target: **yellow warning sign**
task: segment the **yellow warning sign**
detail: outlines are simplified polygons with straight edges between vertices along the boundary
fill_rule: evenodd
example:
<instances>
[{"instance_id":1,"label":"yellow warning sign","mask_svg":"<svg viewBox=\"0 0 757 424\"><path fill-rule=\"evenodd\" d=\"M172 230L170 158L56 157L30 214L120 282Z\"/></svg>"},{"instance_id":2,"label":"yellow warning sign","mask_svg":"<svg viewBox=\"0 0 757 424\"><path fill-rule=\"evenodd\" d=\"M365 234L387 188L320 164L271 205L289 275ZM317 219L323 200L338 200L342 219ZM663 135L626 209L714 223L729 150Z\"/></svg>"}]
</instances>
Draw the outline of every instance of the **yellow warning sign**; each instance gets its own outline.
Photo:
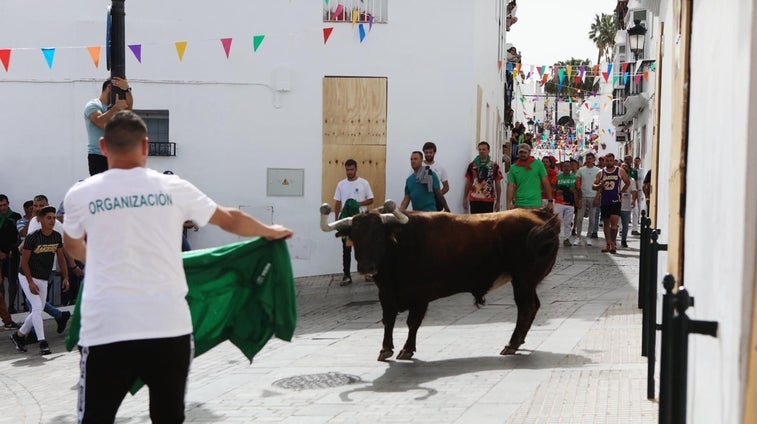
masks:
<instances>
[{"instance_id":1,"label":"yellow warning sign","mask_svg":"<svg viewBox=\"0 0 757 424\"><path fill-rule=\"evenodd\" d=\"M286 178L282 181L282 185L289 185L289 183L287 179Z\"/></svg>"}]
</instances>

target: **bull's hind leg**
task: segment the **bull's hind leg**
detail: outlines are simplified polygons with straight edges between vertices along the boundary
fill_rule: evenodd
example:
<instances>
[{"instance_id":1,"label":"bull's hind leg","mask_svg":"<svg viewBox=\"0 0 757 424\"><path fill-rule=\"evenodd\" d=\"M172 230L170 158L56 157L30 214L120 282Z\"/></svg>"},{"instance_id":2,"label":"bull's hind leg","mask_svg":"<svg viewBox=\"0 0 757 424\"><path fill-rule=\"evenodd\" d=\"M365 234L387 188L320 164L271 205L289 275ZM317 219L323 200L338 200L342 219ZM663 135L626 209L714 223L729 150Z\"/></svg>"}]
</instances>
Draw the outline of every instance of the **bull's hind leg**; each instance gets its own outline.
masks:
<instances>
[{"instance_id":1,"label":"bull's hind leg","mask_svg":"<svg viewBox=\"0 0 757 424\"><path fill-rule=\"evenodd\" d=\"M417 333L427 310L428 303L425 303L413 306L409 309L407 321L408 329L408 337L404 346L396 358L399 360L410 360L414 354L416 347L416 339Z\"/></svg>"},{"instance_id":2,"label":"bull's hind leg","mask_svg":"<svg viewBox=\"0 0 757 424\"><path fill-rule=\"evenodd\" d=\"M519 279L513 279L513 283L514 296L517 308L517 319L516 326L512 335L510 341L500 353L502 355L506 355L515 354L519 347L525 342L525 338L531 326L540 307L540 302L536 293L536 284Z\"/></svg>"},{"instance_id":3,"label":"bull's hind leg","mask_svg":"<svg viewBox=\"0 0 757 424\"><path fill-rule=\"evenodd\" d=\"M393 356L393 330L398 312L396 309L391 309L384 307L383 310L382 322L384 326L384 336L381 350L377 361L384 361Z\"/></svg>"}]
</instances>

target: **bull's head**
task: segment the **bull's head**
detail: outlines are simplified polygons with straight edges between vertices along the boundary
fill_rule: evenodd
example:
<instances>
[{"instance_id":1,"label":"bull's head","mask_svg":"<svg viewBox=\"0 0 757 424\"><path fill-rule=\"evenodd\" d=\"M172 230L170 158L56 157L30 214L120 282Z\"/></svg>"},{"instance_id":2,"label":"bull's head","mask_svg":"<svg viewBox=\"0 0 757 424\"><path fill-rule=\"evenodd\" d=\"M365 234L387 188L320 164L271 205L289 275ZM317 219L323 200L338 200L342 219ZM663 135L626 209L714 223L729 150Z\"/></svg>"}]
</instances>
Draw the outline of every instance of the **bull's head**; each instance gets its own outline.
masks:
<instances>
[{"instance_id":1,"label":"bull's head","mask_svg":"<svg viewBox=\"0 0 757 424\"><path fill-rule=\"evenodd\" d=\"M358 265L358 272L365 274L375 274L378 270L378 266L382 261L386 253L387 243L385 224L406 224L409 218L397 209L394 201L388 200L384 204L382 212L374 211L359 214L352 217L344 218L329 224L327 219L332 210L328 204L323 204L320 209L321 217L320 226L323 231L337 231L337 236L348 236L353 242L355 249L355 255Z\"/></svg>"}]
</instances>

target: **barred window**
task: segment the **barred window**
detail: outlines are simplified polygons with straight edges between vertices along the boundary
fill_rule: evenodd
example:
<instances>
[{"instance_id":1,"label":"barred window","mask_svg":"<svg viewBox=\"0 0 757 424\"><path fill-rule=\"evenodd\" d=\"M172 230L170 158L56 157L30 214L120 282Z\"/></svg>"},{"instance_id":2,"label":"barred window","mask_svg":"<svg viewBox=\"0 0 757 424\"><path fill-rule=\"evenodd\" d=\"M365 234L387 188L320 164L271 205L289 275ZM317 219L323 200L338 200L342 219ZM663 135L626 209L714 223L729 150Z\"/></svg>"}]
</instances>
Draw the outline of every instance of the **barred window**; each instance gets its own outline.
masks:
<instances>
[{"instance_id":1,"label":"barred window","mask_svg":"<svg viewBox=\"0 0 757 424\"><path fill-rule=\"evenodd\" d=\"M169 142L169 110L134 110L134 112L142 118L146 125L148 130L148 137L150 142Z\"/></svg>"},{"instance_id":2,"label":"barred window","mask_svg":"<svg viewBox=\"0 0 757 424\"><path fill-rule=\"evenodd\" d=\"M323 17L323 22L353 22L353 16L357 18L357 22L364 23L387 23L388 13L387 14L388 0L332 0L328 2L324 2Z\"/></svg>"}]
</instances>

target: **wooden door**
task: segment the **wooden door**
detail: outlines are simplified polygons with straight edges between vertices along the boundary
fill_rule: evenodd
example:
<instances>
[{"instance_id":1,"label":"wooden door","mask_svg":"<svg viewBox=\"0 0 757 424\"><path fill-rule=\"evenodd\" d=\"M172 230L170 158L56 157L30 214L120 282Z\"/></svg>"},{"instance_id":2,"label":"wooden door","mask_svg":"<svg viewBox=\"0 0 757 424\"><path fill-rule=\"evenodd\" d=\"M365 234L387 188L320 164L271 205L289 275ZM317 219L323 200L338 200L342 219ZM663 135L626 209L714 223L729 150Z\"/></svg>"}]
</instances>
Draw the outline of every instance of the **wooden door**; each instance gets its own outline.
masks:
<instances>
[{"instance_id":1,"label":"wooden door","mask_svg":"<svg viewBox=\"0 0 757 424\"><path fill-rule=\"evenodd\" d=\"M357 175L368 181L374 194L374 207L382 206L385 199L387 112L387 79L379 77L324 77L323 82L323 145L322 202L334 205L334 194L337 183L345 177L344 162L349 159L354 159L358 165ZM394 199L399 203L400 199Z\"/></svg>"}]
</instances>

